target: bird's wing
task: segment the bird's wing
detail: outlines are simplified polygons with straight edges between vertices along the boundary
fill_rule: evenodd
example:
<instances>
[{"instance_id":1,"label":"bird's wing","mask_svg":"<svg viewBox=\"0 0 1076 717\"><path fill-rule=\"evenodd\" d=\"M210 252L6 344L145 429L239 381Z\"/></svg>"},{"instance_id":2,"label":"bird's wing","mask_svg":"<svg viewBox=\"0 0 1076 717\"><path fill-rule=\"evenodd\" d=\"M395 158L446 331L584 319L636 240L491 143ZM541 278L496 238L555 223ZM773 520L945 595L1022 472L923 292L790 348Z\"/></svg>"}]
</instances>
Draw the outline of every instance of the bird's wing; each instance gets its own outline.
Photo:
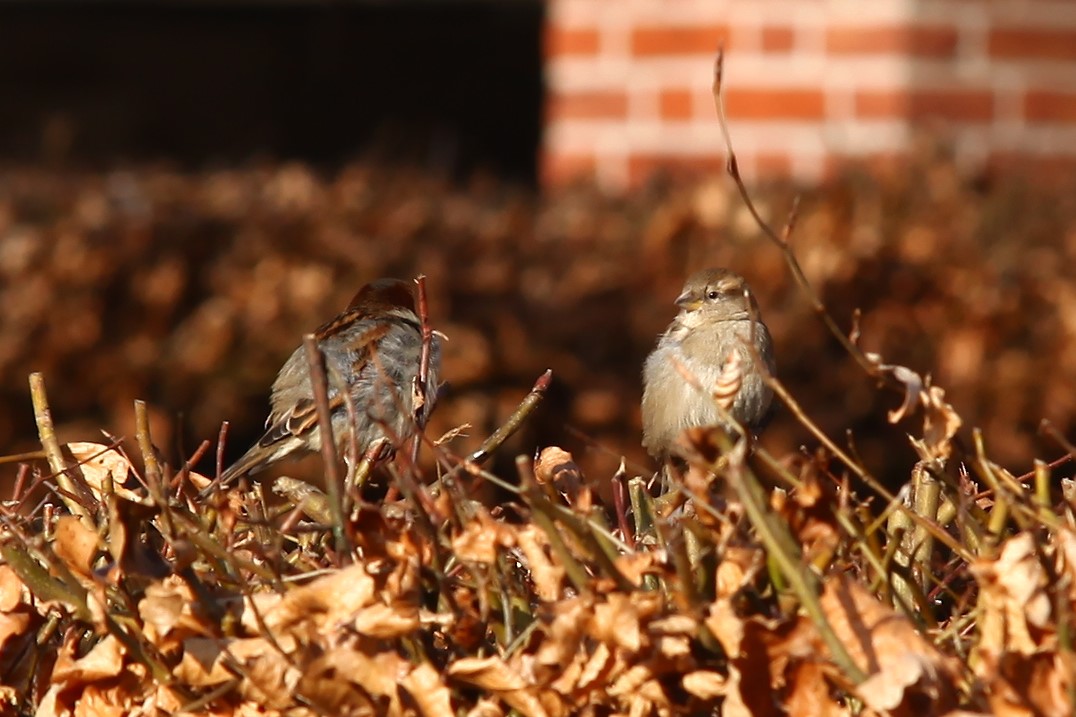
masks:
<instances>
[{"instance_id":1,"label":"bird's wing","mask_svg":"<svg viewBox=\"0 0 1076 717\"><path fill-rule=\"evenodd\" d=\"M309 434L318 424L316 404L313 399L299 399L285 414L278 416L274 415L270 416L270 425L258 442L258 446L266 448L285 440L295 437L301 438ZM329 407L330 415L339 410L346 410L343 395L338 392L329 398Z\"/></svg>"},{"instance_id":2,"label":"bird's wing","mask_svg":"<svg viewBox=\"0 0 1076 717\"><path fill-rule=\"evenodd\" d=\"M355 325L355 310L348 310L317 329L315 333L319 344L334 343L354 357L348 374L353 378L360 376L371 362L375 361L375 354L378 344L397 323L413 323L402 317L394 317L389 321L379 321L350 337L344 334L344 329ZM315 401L309 398L301 398L281 413L272 412L267 419L267 429L256 445L267 448L286 440L305 437L317 426L318 421ZM330 414L346 410L344 392L331 392L329 400ZM334 385L334 370L330 364L329 369L330 387ZM341 353L333 350L330 355Z\"/></svg>"}]
</instances>

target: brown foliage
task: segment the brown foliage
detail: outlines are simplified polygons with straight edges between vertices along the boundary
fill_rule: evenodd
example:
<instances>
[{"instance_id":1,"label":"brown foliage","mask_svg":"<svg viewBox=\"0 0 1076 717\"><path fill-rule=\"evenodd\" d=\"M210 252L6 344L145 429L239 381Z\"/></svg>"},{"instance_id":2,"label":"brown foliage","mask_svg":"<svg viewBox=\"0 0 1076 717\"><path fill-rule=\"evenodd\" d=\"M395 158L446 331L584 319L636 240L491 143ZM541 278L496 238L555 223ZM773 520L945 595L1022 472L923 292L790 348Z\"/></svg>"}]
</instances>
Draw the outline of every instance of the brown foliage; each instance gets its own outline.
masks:
<instances>
[{"instance_id":1,"label":"brown foliage","mask_svg":"<svg viewBox=\"0 0 1076 717\"><path fill-rule=\"evenodd\" d=\"M1053 251L1055 262L1000 262L1012 245L990 241L989 219L1008 194L992 194L989 206L944 163L927 163L921 182L844 183L806 201L793 242L805 273L839 315L859 303L870 367L904 394L879 391L807 316L771 247L747 245L752 230L720 184L655 186L631 203L605 199L582 187L542 201L488 185L452 191L431 180L352 168L330 182L293 166L189 177L158 171L47 182L30 174L12 182L0 268L30 294L0 331L2 375L23 370L39 348L58 419L100 409L113 427L133 435L129 399L144 392L161 406L186 405L201 436L268 382L260 367L273 366L313 315L330 314L362 277L421 269L428 275L434 326L450 336L444 372L454 384L429 433L454 438L428 447L421 471L401 459L389 471L404 498L370 504L375 486L347 493L354 508L333 538L323 496L283 480L284 504L265 499L267 485L196 500L208 479L153 450L143 422L136 441L71 442L48 457L68 473L63 490L42 461L20 469L17 490L0 508L0 698L18 712L42 714L145 714L536 715L756 715L1071 714L1073 707L1071 617L1076 607L1076 526L1069 484L1058 490L1044 467L1016 478L995 462L1026 459L1032 434L1020 426L1046 414L1063 428L1071 418L1073 393L1057 390L1068 375L1065 282L1059 259L1076 239L1056 203L1049 242L1013 214L1012 232L1026 231L1022 258ZM547 363L556 369L562 385L524 426L545 436L564 423L579 425L619 453L635 451L636 366L669 311L652 298L675 290L686 265L730 263L750 274L778 343L782 382L806 412L789 411L761 444L700 427L682 438L685 472L670 466L658 499L648 471L613 467L524 431L495 454L517 457L514 472L483 468L485 456L462 458L499 425ZM789 442L809 435L837 440L779 459ZM152 437L169 444L168 413L158 409ZM961 440L959 428L984 423L986 442ZM848 449L840 428L877 428ZM880 473L908 484L895 496L873 480Z\"/></svg>"},{"instance_id":2,"label":"brown foliage","mask_svg":"<svg viewBox=\"0 0 1076 717\"><path fill-rule=\"evenodd\" d=\"M215 437L222 419L234 425L227 455L238 455L256 436L273 374L304 333L344 306L357 286L376 276L428 274L434 323L450 337L444 372L451 384L430 431L435 435L464 422L473 428L456 446L466 452L504 418L519 391L547 366L556 367L557 385L548 404L513 447L556 442L573 450L585 471L608 473L616 460L586 451L565 426L576 427L614 453L645 461L638 443L639 366L675 309L670 303L686 273L702 265L728 265L748 276L776 339L780 376L831 435L852 427L867 464L899 481L900 471L889 471L878 394L818 326L793 288L778 253L765 246L726 178L655 184L627 198L609 198L586 186L562 190L543 198L479 180L462 190L426 175L354 165L326 178L296 164L186 174L153 167L96 174L9 169L0 174L0 400L13 409L0 413L0 444L19 449L31 445L24 377L32 370L45 373L63 435L81 441L102 425L117 435L132 435L130 400L149 400L158 442L174 462L201 439ZM806 273L844 327L861 308L863 345L892 361L931 373L969 424L982 426L993 455L1003 463L1026 463L1035 452L1034 427L1045 416L1066 433L1076 413L1075 297L1066 269L1076 258L1076 194L1065 188L1036 194L1014 180L973 186L945 161L929 159L881 178L847 177L805 195L793 243ZM803 442L803 432L780 412L766 439L779 454ZM791 187L774 187L761 193L761 211L779 223L791 203Z\"/></svg>"}]
</instances>

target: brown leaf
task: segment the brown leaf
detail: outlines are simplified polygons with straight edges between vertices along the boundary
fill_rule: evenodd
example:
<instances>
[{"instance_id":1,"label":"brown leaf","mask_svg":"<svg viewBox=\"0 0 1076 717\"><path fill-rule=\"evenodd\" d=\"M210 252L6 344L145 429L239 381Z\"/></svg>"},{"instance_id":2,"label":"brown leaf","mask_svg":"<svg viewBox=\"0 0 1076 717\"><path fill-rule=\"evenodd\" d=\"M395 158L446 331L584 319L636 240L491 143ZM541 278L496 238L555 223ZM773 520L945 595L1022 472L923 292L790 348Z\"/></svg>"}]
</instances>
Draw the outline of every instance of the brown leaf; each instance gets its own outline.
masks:
<instances>
[{"instance_id":1,"label":"brown leaf","mask_svg":"<svg viewBox=\"0 0 1076 717\"><path fill-rule=\"evenodd\" d=\"M709 387L716 402L725 412L731 412L734 403L742 385L743 379L742 361L739 350L730 352L714 385Z\"/></svg>"},{"instance_id":2,"label":"brown leaf","mask_svg":"<svg viewBox=\"0 0 1076 717\"><path fill-rule=\"evenodd\" d=\"M594 689L597 685L598 680L603 678L608 679L608 672L613 663L613 653L605 642L599 642L582 666L575 683L576 688L580 690L587 690Z\"/></svg>"},{"instance_id":3,"label":"brown leaf","mask_svg":"<svg viewBox=\"0 0 1076 717\"><path fill-rule=\"evenodd\" d=\"M318 579L287 593L280 602L268 610L265 616L266 624L275 629L282 630L298 622L309 622L321 629L331 629L335 626L353 620L362 609L372 604L376 598L374 581L362 563L356 563Z\"/></svg>"},{"instance_id":4,"label":"brown leaf","mask_svg":"<svg viewBox=\"0 0 1076 717\"><path fill-rule=\"evenodd\" d=\"M1004 542L997 559L984 558L973 562L969 568L980 584L979 604L980 610L978 651L999 655L1009 652L1028 655L1036 653L1040 646L1030 629L1045 627L1052 613L1049 595L1045 591L1047 576L1038 556L1035 538L1025 531Z\"/></svg>"},{"instance_id":5,"label":"brown leaf","mask_svg":"<svg viewBox=\"0 0 1076 717\"><path fill-rule=\"evenodd\" d=\"M796 664L792 669L789 678L789 692L785 705L789 714L817 715L821 717L843 717L850 714L849 708L840 704L835 700L825 676L825 667L817 661L806 660Z\"/></svg>"},{"instance_id":6,"label":"brown leaf","mask_svg":"<svg viewBox=\"0 0 1076 717\"><path fill-rule=\"evenodd\" d=\"M122 672L124 665L123 659L124 651L118 640L110 634L97 643L84 657L71 661L71 651L65 650L61 652L51 676L54 682L65 682L69 685L78 685L118 676Z\"/></svg>"},{"instance_id":7,"label":"brown leaf","mask_svg":"<svg viewBox=\"0 0 1076 717\"><path fill-rule=\"evenodd\" d=\"M1056 562L1056 569L1058 573L1065 575L1069 582L1069 590L1068 599L1076 603L1076 532L1066 526L1057 529L1053 536L1053 541L1056 546L1057 557Z\"/></svg>"},{"instance_id":8,"label":"brown leaf","mask_svg":"<svg viewBox=\"0 0 1076 717\"><path fill-rule=\"evenodd\" d=\"M633 653L638 652L642 645L641 615L633 595L627 595L620 593L610 593L604 602L600 602L595 605L589 632L595 638Z\"/></svg>"},{"instance_id":9,"label":"brown leaf","mask_svg":"<svg viewBox=\"0 0 1076 717\"><path fill-rule=\"evenodd\" d=\"M449 666L447 672L448 676L478 687L497 692L504 692L523 689L529 685L522 677L498 657L488 657L486 658L465 658L452 662Z\"/></svg>"},{"instance_id":10,"label":"brown leaf","mask_svg":"<svg viewBox=\"0 0 1076 717\"><path fill-rule=\"evenodd\" d=\"M642 579L646 574L655 572L655 567L662 559L661 552L652 550L624 554L617 557L614 562L619 572L635 586L641 585Z\"/></svg>"},{"instance_id":11,"label":"brown leaf","mask_svg":"<svg viewBox=\"0 0 1076 717\"><path fill-rule=\"evenodd\" d=\"M294 656L282 654L280 648L264 639L239 640L229 646L229 651L241 666L241 674L244 679L240 682L239 691L246 697L266 706L278 709L286 709L293 705L298 686L304 675L303 670L297 666Z\"/></svg>"},{"instance_id":12,"label":"brown leaf","mask_svg":"<svg viewBox=\"0 0 1076 717\"><path fill-rule=\"evenodd\" d=\"M0 613L0 654L2 654L6 644L11 639L16 638L25 634L32 622L30 613L22 612L4 611Z\"/></svg>"},{"instance_id":13,"label":"brown leaf","mask_svg":"<svg viewBox=\"0 0 1076 717\"><path fill-rule=\"evenodd\" d=\"M193 635L211 635L211 628L194 614L192 608L195 604L195 597L187 583L176 576L170 576L163 581L147 586L143 599L138 604L139 615L143 622L143 631L147 639L160 649L167 649L177 642Z\"/></svg>"},{"instance_id":14,"label":"brown leaf","mask_svg":"<svg viewBox=\"0 0 1076 717\"><path fill-rule=\"evenodd\" d=\"M586 484L582 471L573 458L571 454L555 445L542 450L534 466L535 477L538 483L550 485L567 503L583 514L591 510L593 498L590 489Z\"/></svg>"},{"instance_id":15,"label":"brown leaf","mask_svg":"<svg viewBox=\"0 0 1076 717\"><path fill-rule=\"evenodd\" d=\"M886 364L882 363L882 357L878 354L869 352L864 355L880 372L889 374L904 387L905 391L903 402L899 408L889 412L888 419L891 423L897 423L913 411L923 390L923 381L919 374L904 366Z\"/></svg>"},{"instance_id":16,"label":"brown leaf","mask_svg":"<svg viewBox=\"0 0 1076 717\"><path fill-rule=\"evenodd\" d=\"M465 524L462 532L452 538L453 553L461 560L492 565L496 563L498 547L509 547L515 543L513 532L503 523L495 521L484 508L477 507L473 519Z\"/></svg>"},{"instance_id":17,"label":"brown leaf","mask_svg":"<svg viewBox=\"0 0 1076 717\"><path fill-rule=\"evenodd\" d=\"M419 714L425 717L454 717L449 690L442 680L437 670L427 663L422 663L409 672L399 683L401 688L407 691L418 709Z\"/></svg>"},{"instance_id":18,"label":"brown leaf","mask_svg":"<svg viewBox=\"0 0 1076 717\"><path fill-rule=\"evenodd\" d=\"M234 678L234 673L225 666L225 653L222 648L229 647L235 640L223 640L215 638L191 638L184 641L183 658L173 671L174 676L182 683L196 687L208 687L218 685ZM267 648L265 641L258 639L262 648Z\"/></svg>"},{"instance_id":19,"label":"brown leaf","mask_svg":"<svg viewBox=\"0 0 1076 717\"><path fill-rule=\"evenodd\" d=\"M562 566L554 564L545 553L546 539L541 530L535 526L529 525L517 531L516 538L519 547L525 557L534 583L535 591L542 600L555 601L560 595L562 581L566 571Z\"/></svg>"},{"instance_id":20,"label":"brown leaf","mask_svg":"<svg viewBox=\"0 0 1076 717\"><path fill-rule=\"evenodd\" d=\"M106 501L109 511L109 526L107 548L114 561L124 573L156 579L163 578L171 573L171 567L158 552L141 539L145 525L156 517L159 512L158 508L150 502L131 501L117 495L111 497Z\"/></svg>"},{"instance_id":21,"label":"brown leaf","mask_svg":"<svg viewBox=\"0 0 1076 717\"><path fill-rule=\"evenodd\" d=\"M484 698L478 700L474 706L468 711L465 717L504 717L505 711L497 702L491 699Z\"/></svg>"},{"instance_id":22,"label":"brown leaf","mask_svg":"<svg viewBox=\"0 0 1076 717\"><path fill-rule=\"evenodd\" d=\"M923 445L926 451L926 460L944 460L949 458L952 449L951 442L962 424L962 420L951 405L944 401L945 391L939 387L928 385L927 390L920 395L924 408Z\"/></svg>"},{"instance_id":23,"label":"brown leaf","mask_svg":"<svg viewBox=\"0 0 1076 717\"><path fill-rule=\"evenodd\" d=\"M358 633L379 639L391 639L413 633L420 627L419 612L416 606L391 606L379 604L375 604L359 611L351 624Z\"/></svg>"},{"instance_id":24,"label":"brown leaf","mask_svg":"<svg viewBox=\"0 0 1076 717\"><path fill-rule=\"evenodd\" d=\"M540 665L559 666L567 664L575 657L586 626L590 618L593 605L592 598L588 596L580 596L559 602L552 622L546 630L548 637L541 642L535 658Z\"/></svg>"},{"instance_id":25,"label":"brown leaf","mask_svg":"<svg viewBox=\"0 0 1076 717\"><path fill-rule=\"evenodd\" d=\"M53 547L55 553L60 559L73 573L84 578L90 578L93 572L92 565L99 548L99 539L97 533L84 525L80 519L72 515L63 515L58 518L55 530L55 541Z\"/></svg>"},{"instance_id":26,"label":"brown leaf","mask_svg":"<svg viewBox=\"0 0 1076 717\"><path fill-rule=\"evenodd\" d=\"M739 617L728 599L719 599L710 606L705 622L706 627L711 632L721 645L727 656L731 659L739 659L744 633L744 621Z\"/></svg>"},{"instance_id":27,"label":"brown leaf","mask_svg":"<svg viewBox=\"0 0 1076 717\"><path fill-rule=\"evenodd\" d=\"M962 424L962 420L950 404L944 401L945 391L939 387L931 385L929 377L925 381L919 374L904 366L884 364L878 354L867 352L866 356L880 372L887 373L904 386L905 392L903 403L898 409L889 412L888 418L891 423L897 423L912 412L917 404L922 404L924 411L923 440L912 439L912 443L923 460L945 460L951 455L951 441Z\"/></svg>"},{"instance_id":28,"label":"brown leaf","mask_svg":"<svg viewBox=\"0 0 1076 717\"><path fill-rule=\"evenodd\" d=\"M79 463L85 481L97 499L102 502L110 492L135 502L142 502L143 498L135 491L125 487L132 472L131 463L118 451L106 445L90 442L72 442L65 446Z\"/></svg>"},{"instance_id":29,"label":"brown leaf","mask_svg":"<svg viewBox=\"0 0 1076 717\"><path fill-rule=\"evenodd\" d=\"M687 692L702 700L711 700L724 695L727 687L727 678L716 672L705 670L686 673L682 679L682 685Z\"/></svg>"},{"instance_id":30,"label":"brown leaf","mask_svg":"<svg viewBox=\"0 0 1076 717\"><path fill-rule=\"evenodd\" d=\"M308 653L314 658L303 664L302 677L296 691L303 696L304 700L318 705L321 711L336 714L401 714L398 690L398 680L409 672L412 667L395 654L385 653L366 654L348 646L334 646L322 652L318 650Z\"/></svg>"},{"instance_id":31,"label":"brown leaf","mask_svg":"<svg viewBox=\"0 0 1076 717\"><path fill-rule=\"evenodd\" d=\"M18 605L26 602L29 597L29 591L13 569L7 565L0 565L0 613L6 613L15 609Z\"/></svg>"},{"instance_id":32,"label":"brown leaf","mask_svg":"<svg viewBox=\"0 0 1076 717\"><path fill-rule=\"evenodd\" d=\"M951 706L956 669L951 658L942 655L931 643L924 639L909 621L879 601L863 587L846 576L834 576L826 580L821 602L825 615L837 637L846 647L852 659L869 674L867 680L857 686L856 693L869 708L880 711L896 709L913 692L916 700L925 700L937 708Z\"/></svg>"},{"instance_id":33,"label":"brown leaf","mask_svg":"<svg viewBox=\"0 0 1076 717\"><path fill-rule=\"evenodd\" d=\"M724 557L717 569L716 580L717 597L722 598L730 598L738 592L753 579L759 568L765 564L765 554L758 548L732 546L725 551Z\"/></svg>"}]
</instances>

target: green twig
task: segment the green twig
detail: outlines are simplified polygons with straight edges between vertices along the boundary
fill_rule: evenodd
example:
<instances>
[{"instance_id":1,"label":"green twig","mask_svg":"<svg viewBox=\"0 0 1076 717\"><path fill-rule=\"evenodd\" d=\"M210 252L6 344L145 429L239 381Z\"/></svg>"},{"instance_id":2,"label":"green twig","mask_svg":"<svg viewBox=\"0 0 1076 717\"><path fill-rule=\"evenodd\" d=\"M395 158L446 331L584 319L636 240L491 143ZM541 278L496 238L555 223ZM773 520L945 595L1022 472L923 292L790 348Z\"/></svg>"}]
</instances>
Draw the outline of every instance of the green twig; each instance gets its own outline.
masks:
<instances>
[{"instance_id":1,"label":"green twig","mask_svg":"<svg viewBox=\"0 0 1076 717\"><path fill-rule=\"evenodd\" d=\"M342 479L340 474L328 394L328 383L324 356L319 347L315 334L305 334L303 340L317 416L321 447L335 549L341 560L349 563L351 556L351 545L346 528L345 518L347 514ZM347 390L345 386L339 390Z\"/></svg>"},{"instance_id":2,"label":"green twig","mask_svg":"<svg viewBox=\"0 0 1076 717\"><path fill-rule=\"evenodd\" d=\"M55 432L42 373L34 372L29 375L30 391L39 437L50 467L61 489L60 497L71 513L77 517L89 530L96 531L96 526L88 508L75 497L87 500L83 486L76 481L66 464Z\"/></svg>"}]
</instances>

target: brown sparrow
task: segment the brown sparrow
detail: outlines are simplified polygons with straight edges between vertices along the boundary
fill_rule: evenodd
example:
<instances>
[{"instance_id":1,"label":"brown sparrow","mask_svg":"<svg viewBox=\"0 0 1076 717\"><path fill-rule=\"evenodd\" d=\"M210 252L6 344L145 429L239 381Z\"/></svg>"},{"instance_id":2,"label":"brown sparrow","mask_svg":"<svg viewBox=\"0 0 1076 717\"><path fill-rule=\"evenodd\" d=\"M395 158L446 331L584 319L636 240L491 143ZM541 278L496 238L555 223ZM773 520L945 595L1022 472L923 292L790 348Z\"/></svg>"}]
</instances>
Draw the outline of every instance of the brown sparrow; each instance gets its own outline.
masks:
<instances>
[{"instance_id":1,"label":"brown sparrow","mask_svg":"<svg viewBox=\"0 0 1076 717\"><path fill-rule=\"evenodd\" d=\"M765 365L765 371L773 374L775 370L771 337L759 314L757 305L743 277L727 269L707 269L690 276L675 302L681 309L646 360L643 373L644 391L642 402L643 446L654 457L662 460L669 456L677 438L684 430L692 427L718 425L731 428L722 415L729 415L750 432L756 433L768 421L772 392L762 379L764 375L756 363L755 354ZM739 370L738 390L729 399L727 414L720 412L714 394L727 375L730 362L737 363ZM754 355L748 347L752 341L754 345Z\"/></svg>"},{"instance_id":2,"label":"brown sparrow","mask_svg":"<svg viewBox=\"0 0 1076 717\"><path fill-rule=\"evenodd\" d=\"M440 341L436 333L431 340L425 403L416 418L413 390L421 365L422 331L410 284L396 279L379 279L362 287L345 311L318 328L314 334L326 361L329 400L334 438L342 454L349 444L350 424L345 398L338 388L345 383L356 412L357 443L360 451L367 451L379 440L396 449L425 424L435 401L440 363ZM322 446L305 349L300 345L285 362L273 384L266 432L261 439L221 475L221 485L227 485L244 474L254 473L286 457L318 451Z\"/></svg>"}]
</instances>

